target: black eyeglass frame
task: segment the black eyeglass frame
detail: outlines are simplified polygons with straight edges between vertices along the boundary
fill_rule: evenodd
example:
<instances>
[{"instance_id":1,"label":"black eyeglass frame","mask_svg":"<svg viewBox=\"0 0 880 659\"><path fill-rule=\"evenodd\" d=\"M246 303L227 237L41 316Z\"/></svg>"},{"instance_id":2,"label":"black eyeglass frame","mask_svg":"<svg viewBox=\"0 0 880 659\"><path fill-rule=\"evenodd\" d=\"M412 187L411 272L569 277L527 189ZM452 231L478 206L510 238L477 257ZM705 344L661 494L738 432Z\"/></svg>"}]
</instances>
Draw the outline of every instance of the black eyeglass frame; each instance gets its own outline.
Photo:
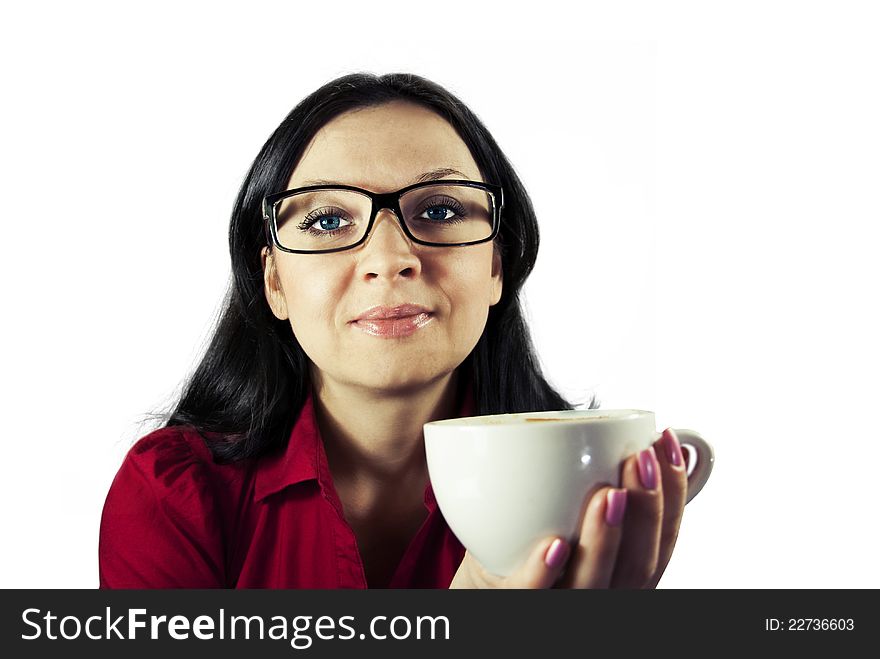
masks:
<instances>
[{"instance_id":1,"label":"black eyeglass frame","mask_svg":"<svg viewBox=\"0 0 880 659\"><path fill-rule=\"evenodd\" d=\"M438 179L409 185L395 192L379 193L348 185L320 185L297 188L267 195L263 198L262 205L265 232L268 245L285 252L303 254L331 253L351 249L365 242L370 233L379 209L389 209L393 211L404 232L410 240L421 245L443 247L455 247L479 244L493 240L499 231L501 212L503 205L503 191L501 186L495 184L476 181L456 179ZM277 234L277 223L276 210L278 202L286 198L303 192L328 189L349 190L364 194L372 200L371 214L364 236L353 244L339 248L316 250L300 250L283 247L280 243ZM420 240L411 233L404 220L400 204L400 196L414 189L449 184L457 184L482 189L491 194L493 207L492 232L487 238L461 243L437 243Z\"/></svg>"}]
</instances>

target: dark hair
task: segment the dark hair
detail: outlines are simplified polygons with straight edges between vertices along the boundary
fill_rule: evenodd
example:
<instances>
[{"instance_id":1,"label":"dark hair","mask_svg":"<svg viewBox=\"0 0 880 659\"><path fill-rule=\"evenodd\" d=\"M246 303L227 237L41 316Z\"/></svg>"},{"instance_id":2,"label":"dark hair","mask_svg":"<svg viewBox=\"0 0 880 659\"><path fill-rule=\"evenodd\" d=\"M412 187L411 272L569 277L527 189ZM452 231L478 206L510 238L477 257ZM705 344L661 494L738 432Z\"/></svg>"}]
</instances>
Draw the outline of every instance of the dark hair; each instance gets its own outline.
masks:
<instances>
[{"instance_id":1,"label":"dark hair","mask_svg":"<svg viewBox=\"0 0 880 659\"><path fill-rule=\"evenodd\" d=\"M531 201L514 170L484 125L459 99L439 85L415 74L393 73L379 76L356 72L328 82L300 102L268 138L247 173L234 203L229 230L232 275L216 327L201 361L184 384L172 412L161 415L166 426L191 425L204 437L218 463L260 456L285 444L311 387L307 357L293 334L289 321L276 319L266 301L260 250L266 243L260 203L264 195L282 190L311 139L319 129L341 113L401 99L423 105L448 121L466 143L485 180L503 186L504 200L501 223L495 245L502 257L503 283L501 300L490 308L485 329L474 349L459 368L461 376L472 379L477 415L575 408L544 379L518 297L522 286L534 266L539 244L539 231ZM599 407L594 395L586 406Z\"/></svg>"}]
</instances>

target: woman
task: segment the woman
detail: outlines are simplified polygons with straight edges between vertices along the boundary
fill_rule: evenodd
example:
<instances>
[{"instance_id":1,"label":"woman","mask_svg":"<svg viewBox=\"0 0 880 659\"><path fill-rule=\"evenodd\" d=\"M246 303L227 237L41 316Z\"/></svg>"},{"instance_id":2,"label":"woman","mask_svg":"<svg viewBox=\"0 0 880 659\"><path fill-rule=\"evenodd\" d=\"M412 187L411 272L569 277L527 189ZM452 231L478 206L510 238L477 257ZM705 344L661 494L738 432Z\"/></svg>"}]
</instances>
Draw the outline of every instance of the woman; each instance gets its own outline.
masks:
<instances>
[{"instance_id":1,"label":"woman","mask_svg":"<svg viewBox=\"0 0 880 659\"><path fill-rule=\"evenodd\" d=\"M479 119L448 91L418 76L351 74L328 83L303 100L276 129L255 159L236 200L229 231L234 280L216 333L165 426L140 439L128 453L108 493L102 517L99 554L101 587L394 588L530 588L655 587L670 558L685 504L686 470L681 448L669 429L653 448L625 461L620 489L605 487L590 499L578 544L571 548L560 538L545 538L519 570L504 579L488 573L456 540L437 509L426 468L422 427L428 421L459 416L573 408L542 377L517 297L538 253L538 230L530 200L506 158Z\"/></svg>"}]
</instances>

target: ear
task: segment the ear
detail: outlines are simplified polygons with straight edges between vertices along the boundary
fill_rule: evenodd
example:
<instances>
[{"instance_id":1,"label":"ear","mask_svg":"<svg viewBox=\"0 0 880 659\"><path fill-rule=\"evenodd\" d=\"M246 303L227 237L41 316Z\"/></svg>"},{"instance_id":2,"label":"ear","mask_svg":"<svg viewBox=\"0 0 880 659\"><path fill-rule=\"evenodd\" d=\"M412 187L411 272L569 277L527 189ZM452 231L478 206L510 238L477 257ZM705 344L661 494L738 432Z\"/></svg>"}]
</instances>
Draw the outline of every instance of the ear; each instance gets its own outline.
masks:
<instances>
[{"instance_id":1,"label":"ear","mask_svg":"<svg viewBox=\"0 0 880 659\"><path fill-rule=\"evenodd\" d=\"M493 241L492 274L492 297L490 303L490 307L498 303L502 294L503 284L503 276L502 261L500 252Z\"/></svg>"},{"instance_id":2,"label":"ear","mask_svg":"<svg viewBox=\"0 0 880 659\"><path fill-rule=\"evenodd\" d=\"M267 301L275 317L281 320L285 320L289 318L286 303L277 273L274 253L270 253L269 246L261 248L261 259L264 277L264 293Z\"/></svg>"}]
</instances>

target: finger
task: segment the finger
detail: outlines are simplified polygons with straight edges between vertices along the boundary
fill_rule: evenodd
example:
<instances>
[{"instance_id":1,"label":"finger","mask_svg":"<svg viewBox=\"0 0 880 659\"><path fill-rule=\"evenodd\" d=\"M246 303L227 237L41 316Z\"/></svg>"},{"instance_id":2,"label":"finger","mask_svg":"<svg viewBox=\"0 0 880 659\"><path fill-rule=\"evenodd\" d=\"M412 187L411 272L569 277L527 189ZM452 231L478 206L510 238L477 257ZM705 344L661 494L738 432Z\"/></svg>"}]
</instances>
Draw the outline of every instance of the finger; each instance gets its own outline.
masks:
<instances>
[{"instance_id":1,"label":"finger","mask_svg":"<svg viewBox=\"0 0 880 659\"><path fill-rule=\"evenodd\" d=\"M470 552L466 550L463 560L459 567L450 584L449 588L474 589L497 588L503 587L503 578L490 573L484 569L477 559Z\"/></svg>"},{"instance_id":2,"label":"finger","mask_svg":"<svg viewBox=\"0 0 880 659\"><path fill-rule=\"evenodd\" d=\"M640 453L632 456L624 462L621 483L627 490L627 505L618 557L611 583L612 588L646 588L657 569L663 514L663 495L657 458L653 446Z\"/></svg>"},{"instance_id":3,"label":"finger","mask_svg":"<svg viewBox=\"0 0 880 659\"><path fill-rule=\"evenodd\" d=\"M660 439L654 445L660 468L663 497L663 516L657 567L647 587L655 587L670 561L677 538L686 502L687 488L686 464L677 438L672 428L667 428Z\"/></svg>"},{"instance_id":4,"label":"finger","mask_svg":"<svg viewBox=\"0 0 880 659\"><path fill-rule=\"evenodd\" d=\"M556 537L549 537L538 544L527 559L519 569L504 579L502 588L521 589L543 589L550 588L561 574L570 553L570 548L565 539Z\"/></svg>"},{"instance_id":5,"label":"finger","mask_svg":"<svg viewBox=\"0 0 880 659\"><path fill-rule=\"evenodd\" d=\"M590 500L581 529L578 543L574 546L564 574L557 587L582 589L591 588L609 588L623 532L622 522L625 512L627 491L623 489L605 487L596 492Z\"/></svg>"}]
</instances>

